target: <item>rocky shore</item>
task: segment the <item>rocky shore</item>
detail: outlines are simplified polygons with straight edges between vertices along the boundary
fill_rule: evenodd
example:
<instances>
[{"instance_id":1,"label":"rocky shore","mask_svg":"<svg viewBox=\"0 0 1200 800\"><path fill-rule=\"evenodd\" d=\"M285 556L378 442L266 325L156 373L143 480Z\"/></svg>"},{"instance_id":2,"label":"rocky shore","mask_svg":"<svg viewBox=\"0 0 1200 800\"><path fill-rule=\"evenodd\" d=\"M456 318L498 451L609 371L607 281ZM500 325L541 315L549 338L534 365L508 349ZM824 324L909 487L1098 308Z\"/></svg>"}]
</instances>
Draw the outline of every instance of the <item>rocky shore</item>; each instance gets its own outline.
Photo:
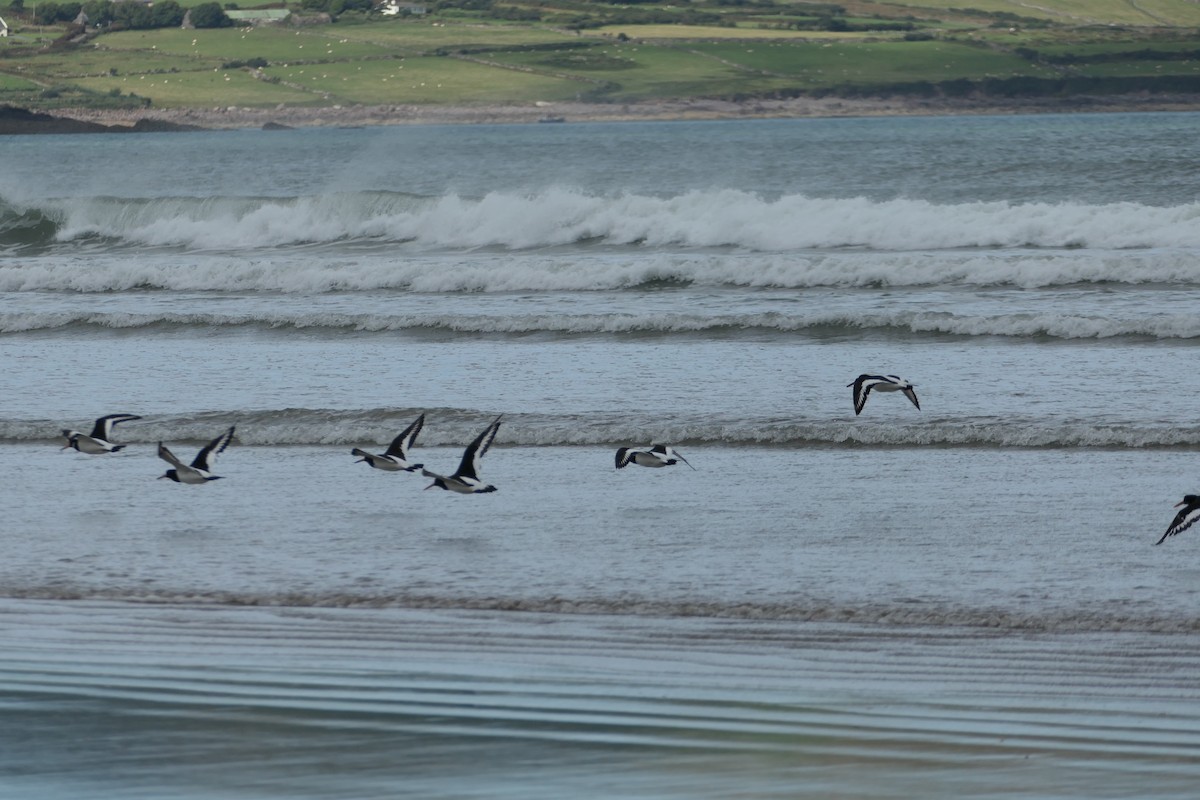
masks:
<instances>
[{"instance_id":1,"label":"rocky shore","mask_svg":"<svg viewBox=\"0 0 1200 800\"><path fill-rule=\"evenodd\" d=\"M0 134L83 133L158 132L203 129L199 126L179 123L148 116L117 123L92 120L66 115L56 115L34 112L26 109L10 106L0 106Z\"/></svg>"},{"instance_id":2,"label":"rocky shore","mask_svg":"<svg viewBox=\"0 0 1200 800\"><path fill-rule=\"evenodd\" d=\"M60 109L53 116L14 109L0 115L0 133L49 133L245 129L250 128L349 127L410 124L458 124L764 118L837 117L856 116L1165 111L1200 110L1200 95L1128 95L998 100L994 98L965 99L861 98L800 98L738 102L700 99L629 104L545 103L522 105L433 106L406 105L248 108L236 107L118 110Z\"/></svg>"}]
</instances>

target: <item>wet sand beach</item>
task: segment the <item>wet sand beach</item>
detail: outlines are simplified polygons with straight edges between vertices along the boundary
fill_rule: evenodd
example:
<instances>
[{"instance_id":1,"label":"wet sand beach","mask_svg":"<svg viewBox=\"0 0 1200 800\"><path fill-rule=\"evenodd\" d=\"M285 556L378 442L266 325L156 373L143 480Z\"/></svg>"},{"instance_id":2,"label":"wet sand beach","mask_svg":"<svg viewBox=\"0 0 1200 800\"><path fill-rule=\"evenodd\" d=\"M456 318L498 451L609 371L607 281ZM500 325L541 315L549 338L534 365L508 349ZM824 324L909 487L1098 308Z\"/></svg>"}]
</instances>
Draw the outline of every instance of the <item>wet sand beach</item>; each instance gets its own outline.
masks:
<instances>
[{"instance_id":1,"label":"wet sand beach","mask_svg":"<svg viewBox=\"0 0 1200 800\"><path fill-rule=\"evenodd\" d=\"M7 723L0 732L0 797L89 798L168 797L661 798L910 797L914 798L1193 797L1200 765L1200 694L1191 678L1200 664L1198 638L1140 633L1065 636L961 629L437 610L252 608L1 600L8 643L0 660L0 705Z\"/></svg>"},{"instance_id":2,"label":"wet sand beach","mask_svg":"<svg viewBox=\"0 0 1200 800\"><path fill-rule=\"evenodd\" d=\"M131 126L146 120L211 129L241 129L267 126L308 127L367 126L411 124L461 124L617 121L717 120L722 119L1012 114L1082 112L1185 111L1200 109L1200 96L1186 95L1158 96L1122 96L1000 100L995 98L977 99L840 98L836 97L742 101L700 99L623 104L551 103L520 105L483 105L461 106L409 105L296 107L288 106L266 108L224 107L123 110L67 109L52 112L58 116L115 126Z\"/></svg>"}]
</instances>

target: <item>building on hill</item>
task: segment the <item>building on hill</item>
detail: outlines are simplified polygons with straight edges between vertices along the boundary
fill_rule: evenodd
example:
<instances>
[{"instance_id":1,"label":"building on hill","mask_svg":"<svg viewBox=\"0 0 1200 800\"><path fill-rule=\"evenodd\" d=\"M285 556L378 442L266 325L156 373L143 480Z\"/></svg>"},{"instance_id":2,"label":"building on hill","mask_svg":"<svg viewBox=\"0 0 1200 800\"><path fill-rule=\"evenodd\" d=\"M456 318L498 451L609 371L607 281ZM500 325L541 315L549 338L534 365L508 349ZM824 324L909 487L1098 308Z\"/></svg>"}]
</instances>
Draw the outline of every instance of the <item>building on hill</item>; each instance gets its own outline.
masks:
<instances>
[{"instance_id":1,"label":"building on hill","mask_svg":"<svg viewBox=\"0 0 1200 800\"><path fill-rule=\"evenodd\" d=\"M246 25L278 24L286 21L292 13L289 9L273 8L269 9L226 10L226 14L235 24Z\"/></svg>"},{"instance_id":2,"label":"building on hill","mask_svg":"<svg viewBox=\"0 0 1200 800\"><path fill-rule=\"evenodd\" d=\"M399 0L383 0L385 1L376 6L376 10L381 14L390 16L399 15L403 13L407 15L418 16L426 14L428 8L422 4L402 2Z\"/></svg>"},{"instance_id":3,"label":"building on hill","mask_svg":"<svg viewBox=\"0 0 1200 800\"><path fill-rule=\"evenodd\" d=\"M8 25L2 17L0 17L0 37L8 37L9 33L9 29Z\"/></svg>"}]
</instances>

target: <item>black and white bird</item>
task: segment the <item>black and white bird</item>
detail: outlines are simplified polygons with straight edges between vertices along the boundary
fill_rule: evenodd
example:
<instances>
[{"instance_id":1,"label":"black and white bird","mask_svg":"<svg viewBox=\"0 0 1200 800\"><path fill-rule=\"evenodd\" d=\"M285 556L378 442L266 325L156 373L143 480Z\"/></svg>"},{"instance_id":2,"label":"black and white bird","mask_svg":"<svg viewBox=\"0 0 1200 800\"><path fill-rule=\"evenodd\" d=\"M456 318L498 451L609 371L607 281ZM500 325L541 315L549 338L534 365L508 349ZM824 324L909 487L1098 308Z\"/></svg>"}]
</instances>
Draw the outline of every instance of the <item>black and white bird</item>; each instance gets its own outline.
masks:
<instances>
[{"instance_id":1,"label":"black and white bird","mask_svg":"<svg viewBox=\"0 0 1200 800\"><path fill-rule=\"evenodd\" d=\"M172 465L172 469L167 470L159 479L165 478L178 483L199 484L220 479L222 477L211 474L211 469L216 459L227 447L233 438L235 427L231 427L201 449L190 465L183 464L162 442L158 442L158 456Z\"/></svg>"},{"instance_id":2,"label":"black and white bird","mask_svg":"<svg viewBox=\"0 0 1200 800\"><path fill-rule=\"evenodd\" d=\"M464 494L489 493L497 490L495 486L484 483L479 477L479 469L481 460L496 436L501 420L499 415L465 450L458 470L452 476L445 476L423 469L422 475L435 479L426 489L437 487L442 489Z\"/></svg>"},{"instance_id":3,"label":"black and white bird","mask_svg":"<svg viewBox=\"0 0 1200 800\"><path fill-rule=\"evenodd\" d=\"M877 375L863 374L846 386L853 387L853 399L856 416L862 412L869 395L872 391L885 392L901 391L909 400L920 411L920 405L914 389L914 385L908 381L895 375Z\"/></svg>"},{"instance_id":4,"label":"black and white bird","mask_svg":"<svg viewBox=\"0 0 1200 800\"><path fill-rule=\"evenodd\" d=\"M615 462L617 469L621 469L631 463L645 467L659 468L674 465L680 461L695 469L686 459L671 447L663 444L658 444L647 448L619 448L616 453Z\"/></svg>"},{"instance_id":5,"label":"black and white bird","mask_svg":"<svg viewBox=\"0 0 1200 800\"><path fill-rule=\"evenodd\" d=\"M1155 544L1160 544L1168 538L1182 532L1192 526L1200 517L1200 495L1186 495L1180 503L1176 504L1176 508L1183 507L1176 515L1165 533Z\"/></svg>"},{"instance_id":6,"label":"black and white bird","mask_svg":"<svg viewBox=\"0 0 1200 800\"><path fill-rule=\"evenodd\" d=\"M422 414L393 440L384 454L371 454L357 448L352 449L351 454L359 457L359 461L354 463L367 462L370 467L386 471L403 471L412 472L422 468L423 464L409 464L407 455L424 423L424 414Z\"/></svg>"},{"instance_id":7,"label":"black and white bird","mask_svg":"<svg viewBox=\"0 0 1200 800\"><path fill-rule=\"evenodd\" d=\"M62 434L68 442L61 449L74 449L82 453L91 454L97 454L115 452L122 449L126 446L111 443L112 428L118 423L141 419L140 416L129 414L112 414L96 419L91 433L86 435L79 431L68 429L62 429Z\"/></svg>"}]
</instances>

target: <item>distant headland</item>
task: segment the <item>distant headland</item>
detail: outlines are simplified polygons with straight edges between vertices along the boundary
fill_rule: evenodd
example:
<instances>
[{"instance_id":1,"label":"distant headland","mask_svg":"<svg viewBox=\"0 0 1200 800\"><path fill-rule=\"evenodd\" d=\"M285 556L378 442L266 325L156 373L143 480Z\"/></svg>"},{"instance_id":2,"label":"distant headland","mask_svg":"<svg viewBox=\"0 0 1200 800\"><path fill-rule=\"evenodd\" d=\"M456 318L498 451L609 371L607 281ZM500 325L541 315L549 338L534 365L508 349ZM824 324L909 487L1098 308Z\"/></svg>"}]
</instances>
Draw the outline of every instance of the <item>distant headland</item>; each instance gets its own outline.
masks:
<instances>
[{"instance_id":1,"label":"distant headland","mask_svg":"<svg viewBox=\"0 0 1200 800\"><path fill-rule=\"evenodd\" d=\"M5 132L111 132L61 119L126 131L343 126L862 116L1200 110L1200 5L1194 0L1160 0L1154 4L1044 0L1034 4L955 4L945 9L921 0L807 0L786 4L768 0L641 0L629 4L584 0L561 5L505 0L441 0L432 4L376 0L283 0L249 10L202 0L162 0L152 4L95 0L89 3L15 2L0 23L0 102L29 113L10 112L0 125Z\"/></svg>"}]
</instances>

